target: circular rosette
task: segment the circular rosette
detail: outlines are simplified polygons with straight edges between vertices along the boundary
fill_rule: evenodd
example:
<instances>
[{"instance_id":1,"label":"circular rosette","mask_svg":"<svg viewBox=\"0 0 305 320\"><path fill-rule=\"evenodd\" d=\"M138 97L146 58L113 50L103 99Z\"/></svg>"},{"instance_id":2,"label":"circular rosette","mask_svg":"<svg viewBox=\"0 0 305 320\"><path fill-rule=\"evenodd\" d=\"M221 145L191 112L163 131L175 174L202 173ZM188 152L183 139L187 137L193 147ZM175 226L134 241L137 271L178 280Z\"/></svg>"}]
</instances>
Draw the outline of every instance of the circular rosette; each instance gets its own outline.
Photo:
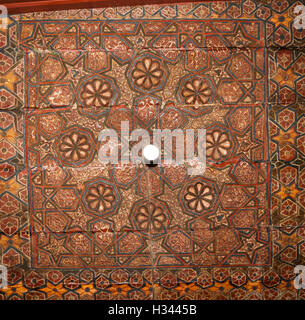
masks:
<instances>
[{"instance_id":1,"label":"circular rosette","mask_svg":"<svg viewBox=\"0 0 305 320\"><path fill-rule=\"evenodd\" d=\"M206 180L202 178L196 178L191 180L181 189L180 194L180 200L183 207L187 212L197 215L201 215L212 210L215 205L217 197L216 189L214 183L210 181Z\"/></svg>"},{"instance_id":2,"label":"circular rosette","mask_svg":"<svg viewBox=\"0 0 305 320\"><path fill-rule=\"evenodd\" d=\"M79 110L82 114L93 117L98 117L106 113L112 105L114 105L117 100L118 96L118 90L113 80L107 78L93 77L93 78L82 81L79 91L79 95L80 105Z\"/></svg>"},{"instance_id":3,"label":"circular rosette","mask_svg":"<svg viewBox=\"0 0 305 320\"><path fill-rule=\"evenodd\" d=\"M59 158L62 162L64 164L68 166L74 166L74 167L86 165L91 162L94 156L95 152L95 141L93 135L90 131L80 127L71 127L62 133L57 140L55 149L56 148Z\"/></svg>"},{"instance_id":4,"label":"circular rosette","mask_svg":"<svg viewBox=\"0 0 305 320\"><path fill-rule=\"evenodd\" d=\"M136 203L132 211L130 218L132 223L136 230L140 231L145 237L151 236L155 238L166 234L169 223L171 219L171 216L165 203L158 200L148 201L144 200Z\"/></svg>"},{"instance_id":5,"label":"circular rosette","mask_svg":"<svg viewBox=\"0 0 305 320\"><path fill-rule=\"evenodd\" d=\"M211 80L207 78L200 76L193 76L184 78L180 81L180 85L178 91L178 97L181 103L187 106L192 106L195 110L203 107L212 102L214 95L215 91Z\"/></svg>"},{"instance_id":6,"label":"circular rosette","mask_svg":"<svg viewBox=\"0 0 305 320\"><path fill-rule=\"evenodd\" d=\"M234 146L233 139L229 131L219 127L215 127L207 130L206 137L206 157L207 161L212 162L218 163L222 162L226 160L231 156Z\"/></svg>"},{"instance_id":7,"label":"circular rosette","mask_svg":"<svg viewBox=\"0 0 305 320\"><path fill-rule=\"evenodd\" d=\"M90 182L86 186L85 191L83 195L83 202L88 211L95 214L99 216L103 216L108 215L116 211L118 204L120 200L120 196L118 191L115 185L108 181L101 179Z\"/></svg>"},{"instance_id":8,"label":"circular rosette","mask_svg":"<svg viewBox=\"0 0 305 320\"><path fill-rule=\"evenodd\" d=\"M129 71L129 78L133 87L138 91L148 93L160 90L163 87L167 77L167 71L164 64L163 64L161 59L155 56L148 54L147 55L141 56L135 59L131 65Z\"/></svg>"}]
</instances>

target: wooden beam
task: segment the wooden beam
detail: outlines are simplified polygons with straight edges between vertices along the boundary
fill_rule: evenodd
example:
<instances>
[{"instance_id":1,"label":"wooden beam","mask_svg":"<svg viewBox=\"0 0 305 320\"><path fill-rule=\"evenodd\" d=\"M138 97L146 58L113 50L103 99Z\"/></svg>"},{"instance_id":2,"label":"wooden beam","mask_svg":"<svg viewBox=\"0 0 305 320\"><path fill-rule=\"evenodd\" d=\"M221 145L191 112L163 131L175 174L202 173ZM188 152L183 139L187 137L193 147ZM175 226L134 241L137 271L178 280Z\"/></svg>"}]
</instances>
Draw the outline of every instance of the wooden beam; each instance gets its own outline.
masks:
<instances>
[{"instance_id":1,"label":"wooden beam","mask_svg":"<svg viewBox=\"0 0 305 320\"><path fill-rule=\"evenodd\" d=\"M106 7L129 6L141 5L158 4L175 4L180 2L176 0L4 0L4 3L0 3L8 8L8 14L26 13L30 12L45 11L50 11L70 9L97 8ZM181 3L192 2L207 2L207 0L181 0ZM222 2L225 0L215 0L213 2ZM239 2L239 0L235 1L233 2Z\"/></svg>"}]
</instances>

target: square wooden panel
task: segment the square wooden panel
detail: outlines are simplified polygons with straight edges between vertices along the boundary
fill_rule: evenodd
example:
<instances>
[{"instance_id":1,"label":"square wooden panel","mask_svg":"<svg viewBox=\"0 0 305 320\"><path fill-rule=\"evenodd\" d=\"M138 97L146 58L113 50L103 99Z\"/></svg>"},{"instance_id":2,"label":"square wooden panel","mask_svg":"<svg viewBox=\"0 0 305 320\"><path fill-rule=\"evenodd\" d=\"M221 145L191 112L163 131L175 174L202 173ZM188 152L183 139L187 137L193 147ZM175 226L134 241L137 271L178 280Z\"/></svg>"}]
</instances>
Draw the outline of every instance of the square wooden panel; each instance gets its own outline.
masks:
<instances>
[{"instance_id":1,"label":"square wooden panel","mask_svg":"<svg viewBox=\"0 0 305 320\"><path fill-rule=\"evenodd\" d=\"M32 266L38 268L117 268L247 266L267 266L271 264L271 230L269 206L269 173L267 127L267 71L264 24L256 20L197 20L182 20L76 21L70 20L20 21L20 44L25 53L26 79L26 151L29 170L32 258ZM151 132L154 128L169 129L192 129L207 128L207 169L203 175L191 177L184 166L177 168L169 166L150 169L143 166L103 167L96 158L99 147L98 134L104 128L111 128L120 132L120 124L122 120L129 121L130 129L144 128Z\"/></svg>"}]
</instances>

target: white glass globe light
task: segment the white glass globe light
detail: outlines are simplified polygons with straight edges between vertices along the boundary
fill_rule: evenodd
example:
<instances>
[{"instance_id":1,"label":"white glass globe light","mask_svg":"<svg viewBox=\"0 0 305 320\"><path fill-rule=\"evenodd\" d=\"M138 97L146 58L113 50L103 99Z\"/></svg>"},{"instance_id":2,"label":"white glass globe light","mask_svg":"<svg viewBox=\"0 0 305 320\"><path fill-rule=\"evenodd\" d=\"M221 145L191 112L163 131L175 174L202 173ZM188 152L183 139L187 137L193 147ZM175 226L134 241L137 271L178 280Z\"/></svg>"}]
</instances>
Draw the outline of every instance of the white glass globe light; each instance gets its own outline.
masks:
<instances>
[{"instance_id":1,"label":"white glass globe light","mask_svg":"<svg viewBox=\"0 0 305 320\"><path fill-rule=\"evenodd\" d=\"M159 150L155 145L149 144L150 145L146 145L143 149L143 155L146 162L151 163L157 160L160 154Z\"/></svg>"}]
</instances>

